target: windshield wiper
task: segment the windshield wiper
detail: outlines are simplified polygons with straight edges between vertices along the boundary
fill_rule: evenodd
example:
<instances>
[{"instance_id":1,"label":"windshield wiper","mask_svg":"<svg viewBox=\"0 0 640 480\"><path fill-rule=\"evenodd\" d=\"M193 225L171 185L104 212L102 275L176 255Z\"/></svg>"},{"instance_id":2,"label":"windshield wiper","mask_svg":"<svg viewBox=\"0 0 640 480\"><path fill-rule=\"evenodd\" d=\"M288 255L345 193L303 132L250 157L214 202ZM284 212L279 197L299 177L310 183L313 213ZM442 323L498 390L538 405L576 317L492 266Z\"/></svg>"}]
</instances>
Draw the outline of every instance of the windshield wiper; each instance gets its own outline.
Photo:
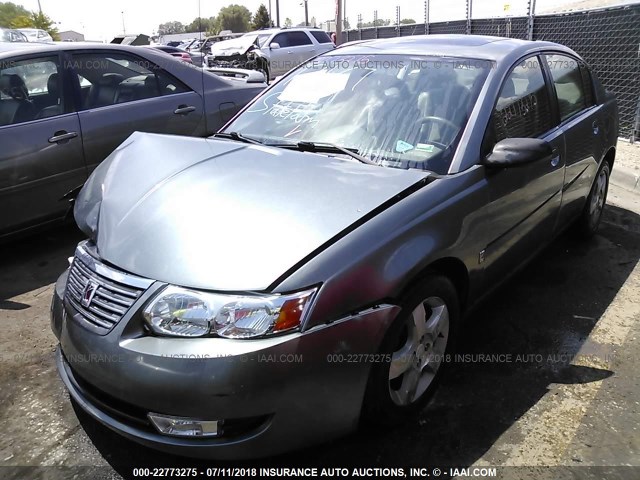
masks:
<instances>
[{"instance_id":1,"label":"windshield wiper","mask_svg":"<svg viewBox=\"0 0 640 480\"><path fill-rule=\"evenodd\" d=\"M246 143L258 145L263 145L263 143L259 141L252 138L247 137L242 134L238 132L220 132L214 134L213 137L221 138L225 138Z\"/></svg>"},{"instance_id":2,"label":"windshield wiper","mask_svg":"<svg viewBox=\"0 0 640 480\"><path fill-rule=\"evenodd\" d=\"M358 150L339 146L332 143L322 142L318 142L300 141L300 142L289 144L285 144L271 145L283 148L293 148L302 151L314 153L343 153L363 163L370 165L378 165L377 163L360 155L359 154Z\"/></svg>"}]
</instances>

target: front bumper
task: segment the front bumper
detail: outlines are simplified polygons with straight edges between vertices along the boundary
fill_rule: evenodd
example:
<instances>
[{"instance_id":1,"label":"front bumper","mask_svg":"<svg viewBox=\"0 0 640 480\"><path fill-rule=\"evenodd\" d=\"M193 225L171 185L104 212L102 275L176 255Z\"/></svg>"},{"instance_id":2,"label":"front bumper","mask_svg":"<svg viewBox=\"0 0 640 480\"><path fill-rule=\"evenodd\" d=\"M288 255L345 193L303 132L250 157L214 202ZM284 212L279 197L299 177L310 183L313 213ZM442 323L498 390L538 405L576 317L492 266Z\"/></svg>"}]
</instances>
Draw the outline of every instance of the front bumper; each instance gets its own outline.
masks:
<instances>
[{"instance_id":1,"label":"front bumper","mask_svg":"<svg viewBox=\"0 0 640 480\"><path fill-rule=\"evenodd\" d=\"M154 337L140 334L134 326L139 320L137 311L163 284L153 284L139 299L112 330L105 335L96 334L73 317L78 314L64 297L67 271L57 281L51 311L52 328L60 342L57 357L58 372L74 400L91 416L113 430L133 440L154 448L185 456L231 460L269 456L321 442L353 431L357 427L371 360L358 355L376 353L384 333L399 311L397 307L386 305L364 311L339 321L304 332L258 340L234 340L218 338L183 339ZM223 420L222 435L212 438L179 438L159 434L145 417L148 412L210 420Z\"/></svg>"}]
</instances>

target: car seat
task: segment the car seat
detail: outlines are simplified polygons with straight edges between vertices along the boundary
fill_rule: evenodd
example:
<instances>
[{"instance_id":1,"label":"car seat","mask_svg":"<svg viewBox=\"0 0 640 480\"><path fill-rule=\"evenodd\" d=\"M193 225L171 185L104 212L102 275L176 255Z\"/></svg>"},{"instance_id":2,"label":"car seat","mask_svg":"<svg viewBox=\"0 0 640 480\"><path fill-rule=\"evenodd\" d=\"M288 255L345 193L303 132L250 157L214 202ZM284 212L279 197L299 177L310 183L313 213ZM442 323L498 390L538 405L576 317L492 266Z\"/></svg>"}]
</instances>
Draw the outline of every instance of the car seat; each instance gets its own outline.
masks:
<instances>
[{"instance_id":1,"label":"car seat","mask_svg":"<svg viewBox=\"0 0 640 480\"><path fill-rule=\"evenodd\" d=\"M33 104L30 100L28 90L24 81L18 74L4 74L0 76L0 91L4 96L11 97L0 100L0 125L7 125L29 121L35 119L35 108Z\"/></svg>"}]
</instances>

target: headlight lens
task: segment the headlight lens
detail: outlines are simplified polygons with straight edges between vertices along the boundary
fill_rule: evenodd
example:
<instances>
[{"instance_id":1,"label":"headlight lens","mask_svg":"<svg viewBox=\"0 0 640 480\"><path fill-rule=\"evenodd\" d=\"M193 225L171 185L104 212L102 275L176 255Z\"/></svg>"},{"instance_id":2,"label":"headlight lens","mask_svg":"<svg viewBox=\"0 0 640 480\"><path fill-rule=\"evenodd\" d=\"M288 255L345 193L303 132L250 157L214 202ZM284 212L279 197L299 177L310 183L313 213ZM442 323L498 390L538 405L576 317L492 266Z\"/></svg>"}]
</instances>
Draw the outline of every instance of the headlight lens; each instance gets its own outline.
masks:
<instances>
[{"instance_id":1,"label":"headlight lens","mask_svg":"<svg viewBox=\"0 0 640 480\"><path fill-rule=\"evenodd\" d=\"M170 286L153 299L144 310L143 316L147 324L155 334L180 337L198 337L213 335L229 338L250 338L297 329L303 322L315 293L316 289L286 295L238 296L204 293Z\"/></svg>"}]
</instances>

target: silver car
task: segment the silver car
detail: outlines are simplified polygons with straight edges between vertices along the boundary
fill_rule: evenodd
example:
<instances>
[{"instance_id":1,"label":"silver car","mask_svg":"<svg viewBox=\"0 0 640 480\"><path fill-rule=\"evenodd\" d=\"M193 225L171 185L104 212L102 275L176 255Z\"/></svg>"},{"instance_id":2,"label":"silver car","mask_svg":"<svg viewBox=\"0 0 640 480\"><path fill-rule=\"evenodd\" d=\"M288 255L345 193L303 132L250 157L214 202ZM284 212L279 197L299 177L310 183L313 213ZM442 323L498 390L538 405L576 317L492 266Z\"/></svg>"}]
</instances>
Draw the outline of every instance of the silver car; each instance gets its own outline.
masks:
<instances>
[{"instance_id":1,"label":"silver car","mask_svg":"<svg viewBox=\"0 0 640 480\"><path fill-rule=\"evenodd\" d=\"M60 343L57 353L58 370L73 399L94 418L124 436L154 448L190 456L225 459L267 456L334 438L354 430L362 422L393 425L422 409L447 369L464 315L568 226L587 237L597 230L605 202L617 135L617 105L576 53L558 44L489 37L436 35L371 41L338 48L293 71L260 95L211 139L135 133L94 171L75 202L75 219L89 238L78 246L69 268L57 281L52 307L52 327Z\"/></svg>"}]
</instances>

